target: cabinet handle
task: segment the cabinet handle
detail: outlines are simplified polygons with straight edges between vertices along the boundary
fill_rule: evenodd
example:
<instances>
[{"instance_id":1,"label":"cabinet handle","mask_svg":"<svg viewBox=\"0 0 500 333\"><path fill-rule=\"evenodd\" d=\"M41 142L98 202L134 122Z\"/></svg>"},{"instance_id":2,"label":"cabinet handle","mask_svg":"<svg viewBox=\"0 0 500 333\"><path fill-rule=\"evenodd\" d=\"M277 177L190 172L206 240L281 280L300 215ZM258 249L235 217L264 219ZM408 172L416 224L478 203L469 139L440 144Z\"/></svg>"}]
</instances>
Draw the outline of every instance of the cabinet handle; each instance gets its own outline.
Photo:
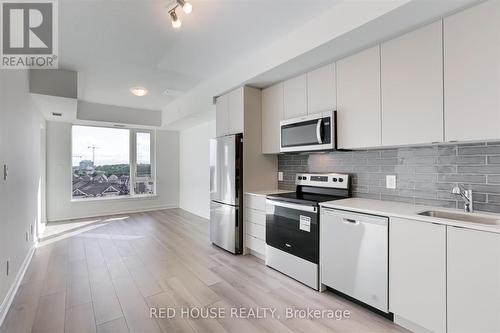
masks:
<instances>
[{"instance_id":1,"label":"cabinet handle","mask_svg":"<svg viewBox=\"0 0 500 333\"><path fill-rule=\"evenodd\" d=\"M292 247L293 246L287 243L285 243L285 246L289 248L290 248Z\"/></svg>"}]
</instances>

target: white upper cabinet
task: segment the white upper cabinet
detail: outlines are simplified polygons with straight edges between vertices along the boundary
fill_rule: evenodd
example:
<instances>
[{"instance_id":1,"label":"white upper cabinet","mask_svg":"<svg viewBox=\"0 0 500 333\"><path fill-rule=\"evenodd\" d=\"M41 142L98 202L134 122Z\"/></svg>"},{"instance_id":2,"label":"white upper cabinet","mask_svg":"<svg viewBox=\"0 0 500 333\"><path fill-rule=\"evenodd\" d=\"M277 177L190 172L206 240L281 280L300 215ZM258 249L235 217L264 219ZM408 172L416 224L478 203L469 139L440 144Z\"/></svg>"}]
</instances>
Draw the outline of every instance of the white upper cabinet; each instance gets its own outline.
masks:
<instances>
[{"instance_id":1,"label":"white upper cabinet","mask_svg":"<svg viewBox=\"0 0 500 333\"><path fill-rule=\"evenodd\" d=\"M490 0L444 19L444 73L445 141L458 141L496 139L500 139L500 1Z\"/></svg>"},{"instance_id":2,"label":"white upper cabinet","mask_svg":"<svg viewBox=\"0 0 500 333\"><path fill-rule=\"evenodd\" d=\"M280 152L280 122L283 118L283 83L280 83L262 90L262 153L267 154L276 154Z\"/></svg>"},{"instance_id":3,"label":"white upper cabinet","mask_svg":"<svg viewBox=\"0 0 500 333\"><path fill-rule=\"evenodd\" d=\"M349 149L372 147L376 147L381 145L381 120L380 97L380 47L376 46L346 58L342 59L337 62L337 112L338 148Z\"/></svg>"},{"instance_id":4,"label":"white upper cabinet","mask_svg":"<svg viewBox=\"0 0 500 333\"><path fill-rule=\"evenodd\" d=\"M229 130L229 134L243 133L244 123L244 86L234 90L227 94L228 102L228 108Z\"/></svg>"},{"instance_id":5,"label":"white upper cabinet","mask_svg":"<svg viewBox=\"0 0 500 333\"><path fill-rule=\"evenodd\" d=\"M244 123L244 87L240 87L224 95L217 97L216 102L216 136L220 136L239 133L243 133Z\"/></svg>"},{"instance_id":6,"label":"white upper cabinet","mask_svg":"<svg viewBox=\"0 0 500 333\"><path fill-rule=\"evenodd\" d=\"M288 119L302 116L307 115L307 76L308 75L305 74L295 77L284 82L284 119Z\"/></svg>"},{"instance_id":7,"label":"white upper cabinet","mask_svg":"<svg viewBox=\"0 0 500 333\"><path fill-rule=\"evenodd\" d=\"M446 226L398 218L390 218L389 241L389 304L391 312L433 332L446 333Z\"/></svg>"},{"instance_id":8,"label":"white upper cabinet","mask_svg":"<svg viewBox=\"0 0 500 333\"><path fill-rule=\"evenodd\" d=\"M327 111L335 110L337 102L336 99L335 74L335 64L333 63L307 73L307 113L312 114Z\"/></svg>"},{"instance_id":9,"label":"white upper cabinet","mask_svg":"<svg viewBox=\"0 0 500 333\"><path fill-rule=\"evenodd\" d=\"M216 98L216 135L217 137L229 134L229 127L228 104L228 100L227 95L223 95Z\"/></svg>"},{"instance_id":10,"label":"white upper cabinet","mask_svg":"<svg viewBox=\"0 0 500 333\"><path fill-rule=\"evenodd\" d=\"M500 234L452 227L448 227L447 236L448 251L447 256L448 318L448 332L500 332Z\"/></svg>"},{"instance_id":11,"label":"white upper cabinet","mask_svg":"<svg viewBox=\"0 0 500 333\"><path fill-rule=\"evenodd\" d=\"M443 141L443 70L442 47L442 22L439 21L382 44L381 49L382 127L382 145L388 146L396 145L430 143Z\"/></svg>"}]
</instances>

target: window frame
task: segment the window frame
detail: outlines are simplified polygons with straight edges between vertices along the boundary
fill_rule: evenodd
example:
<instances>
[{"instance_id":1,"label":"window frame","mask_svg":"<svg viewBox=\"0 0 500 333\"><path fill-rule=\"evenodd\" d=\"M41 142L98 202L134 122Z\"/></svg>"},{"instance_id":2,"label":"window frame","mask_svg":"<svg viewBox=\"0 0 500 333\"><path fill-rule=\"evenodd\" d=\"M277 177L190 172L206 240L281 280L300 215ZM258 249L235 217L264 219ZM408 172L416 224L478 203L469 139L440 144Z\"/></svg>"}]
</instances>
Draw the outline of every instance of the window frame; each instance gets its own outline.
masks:
<instances>
[{"instance_id":1,"label":"window frame","mask_svg":"<svg viewBox=\"0 0 500 333\"><path fill-rule=\"evenodd\" d=\"M124 200L145 199L157 197L156 166L156 129L148 129L105 126L94 125L72 124L71 129L70 143L71 147L70 160L70 202L77 202L101 201L110 200ZM74 197L72 188L73 180L73 126L106 128L111 129L120 129L129 131L129 195L110 196L81 198ZM137 143L136 134L139 133L150 133L150 151L151 177L137 177ZM153 193L149 194L135 194L135 183L138 179L139 181L143 180L153 182Z\"/></svg>"},{"instance_id":2,"label":"window frame","mask_svg":"<svg viewBox=\"0 0 500 333\"><path fill-rule=\"evenodd\" d=\"M130 192L129 196L141 197L145 197L149 196L156 195L156 148L156 139L155 137L156 131L152 130L144 129L130 129L130 137L129 135L130 143L130 181L131 185ZM146 133L150 134L150 155L151 173L151 177L137 177L137 133ZM135 194L135 183L138 181L149 181L153 182L153 194Z\"/></svg>"}]
</instances>

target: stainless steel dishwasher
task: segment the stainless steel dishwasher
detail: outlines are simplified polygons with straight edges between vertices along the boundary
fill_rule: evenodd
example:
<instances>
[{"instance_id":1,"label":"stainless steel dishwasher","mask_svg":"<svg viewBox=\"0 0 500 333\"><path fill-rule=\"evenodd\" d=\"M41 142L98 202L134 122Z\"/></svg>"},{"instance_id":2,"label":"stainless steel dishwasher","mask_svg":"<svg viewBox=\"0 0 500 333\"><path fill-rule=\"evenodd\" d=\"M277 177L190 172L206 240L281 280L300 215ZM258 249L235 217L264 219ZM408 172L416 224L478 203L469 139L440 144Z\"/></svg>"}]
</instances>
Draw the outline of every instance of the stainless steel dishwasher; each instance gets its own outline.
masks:
<instances>
[{"instance_id":1,"label":"stainless steel dishwasher","mask_svg":"<svg viewBox=\"0 0 500 333\"><path fill-rule=\"evenodd\" d=\"M325 208L321 208L320 223L320 281L322 289L327 286L388 314L388 218Z\"/></svg>"}]
</instances>

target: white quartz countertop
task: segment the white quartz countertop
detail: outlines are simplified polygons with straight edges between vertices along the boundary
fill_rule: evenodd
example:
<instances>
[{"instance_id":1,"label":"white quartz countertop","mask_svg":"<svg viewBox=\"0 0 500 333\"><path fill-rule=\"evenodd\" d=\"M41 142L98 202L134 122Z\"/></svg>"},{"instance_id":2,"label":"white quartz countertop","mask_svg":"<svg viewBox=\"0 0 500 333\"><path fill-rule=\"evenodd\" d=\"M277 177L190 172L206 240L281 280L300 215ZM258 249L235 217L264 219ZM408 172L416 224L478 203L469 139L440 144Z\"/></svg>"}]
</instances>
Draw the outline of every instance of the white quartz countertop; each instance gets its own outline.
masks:
<instances>
[{"instance_id":1,"label":"white quartz countertop","mask_svg":"<svg viewBox=\"0 0 500 333\"><path fill-rule=\"evenodd\" d=\"M382 216L410 219L419 221L460 227L477 230L492 232L500 234L500 225L496 224L485 224L477 223L433 217L418 215L418 213L425 211L442 211L475 215L479 217L483 217L494 218L500 220L500 214L495 214L483 212L465 213L462 210L411 204L360 198L349 198L346 199L324 202L319 205L322 207L343 210L353 212L369 214Z\"/></svg>"},{"instance_id":2,"label":"white quartz countertop","mask_svg":"<svg viewBox=\"0 0 500 333\"><path fill-rule=\"evenodd\" d=\"M265 195L276 194L294 192L289 190L272 189L274 190L269 190L251 191L246 191L245 194L256 195Z\"/></svg>"}]
</instances>

